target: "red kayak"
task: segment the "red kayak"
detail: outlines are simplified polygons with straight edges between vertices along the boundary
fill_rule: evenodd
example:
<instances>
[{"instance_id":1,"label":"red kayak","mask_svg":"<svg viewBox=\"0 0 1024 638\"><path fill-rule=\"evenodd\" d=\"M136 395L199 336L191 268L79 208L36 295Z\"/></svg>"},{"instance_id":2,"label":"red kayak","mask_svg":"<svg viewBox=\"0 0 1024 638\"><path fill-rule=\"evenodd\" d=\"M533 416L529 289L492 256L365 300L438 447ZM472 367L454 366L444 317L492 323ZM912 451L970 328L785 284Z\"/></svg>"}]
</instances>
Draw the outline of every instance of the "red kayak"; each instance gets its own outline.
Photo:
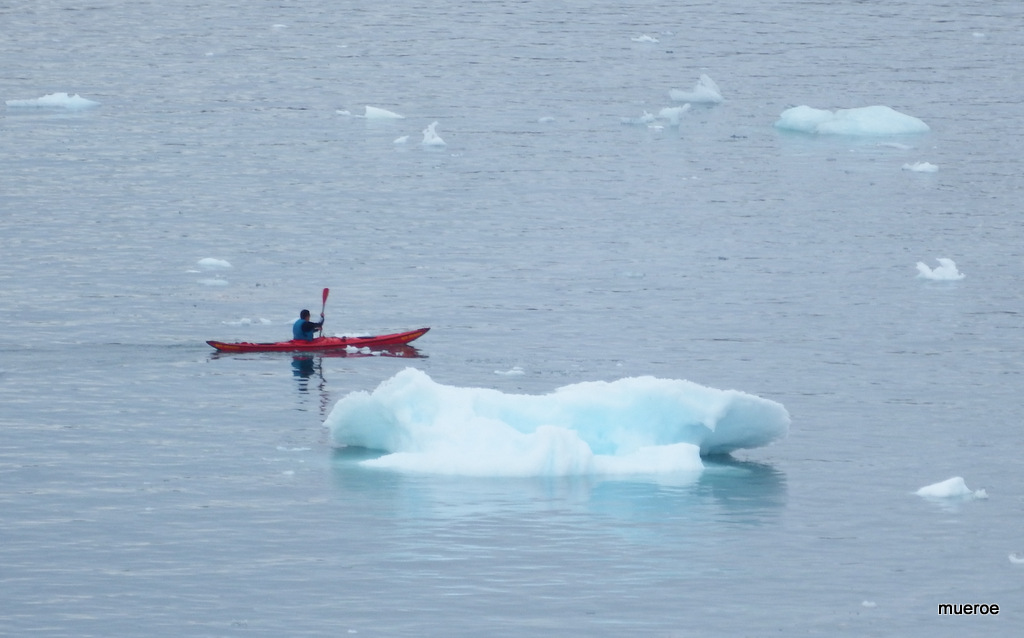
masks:
<instances>
[{"instance_id":1,"label":"red kayak","mask_svg":"<svg viewBox=\"0 0 1024 638\"><path fill-rule=\"evenodd\" d=\"M345 350L349 348L358 349L366 347L394 346L406 344L420 337L428 331L430 327L410 331L385 335L352 337L322 337L316 338L311 341L295 340L267 343L258 343L244 342L228 343L216 341L206 341L209 345L222 352L244 353L255 352L319 352Z\"/></svg>"}]
</instances>

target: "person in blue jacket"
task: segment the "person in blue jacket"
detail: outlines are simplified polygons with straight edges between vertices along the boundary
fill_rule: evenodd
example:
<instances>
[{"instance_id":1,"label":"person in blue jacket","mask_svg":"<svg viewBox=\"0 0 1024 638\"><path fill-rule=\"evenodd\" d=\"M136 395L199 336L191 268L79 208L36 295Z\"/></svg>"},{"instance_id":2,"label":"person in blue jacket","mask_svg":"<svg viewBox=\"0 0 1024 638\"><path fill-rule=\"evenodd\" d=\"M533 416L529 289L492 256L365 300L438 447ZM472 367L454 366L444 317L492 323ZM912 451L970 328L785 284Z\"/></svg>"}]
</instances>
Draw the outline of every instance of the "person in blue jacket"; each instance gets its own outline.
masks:
<instances>
[{"instance_id":1,"label":"person in blue jacket","mask_svg":"<svg viewBox=\"0 0 1024 638\"><path fill-rule=\"evenodd\" d=\"M314 332L322 330L323 324L323 314L321 314L321 322L313 322L309 321L310 317L310 312L307 308L300 311L300 317L293 323L293 339L298 340L312 341L314 338Z\"/></svg>"}]
</instances>

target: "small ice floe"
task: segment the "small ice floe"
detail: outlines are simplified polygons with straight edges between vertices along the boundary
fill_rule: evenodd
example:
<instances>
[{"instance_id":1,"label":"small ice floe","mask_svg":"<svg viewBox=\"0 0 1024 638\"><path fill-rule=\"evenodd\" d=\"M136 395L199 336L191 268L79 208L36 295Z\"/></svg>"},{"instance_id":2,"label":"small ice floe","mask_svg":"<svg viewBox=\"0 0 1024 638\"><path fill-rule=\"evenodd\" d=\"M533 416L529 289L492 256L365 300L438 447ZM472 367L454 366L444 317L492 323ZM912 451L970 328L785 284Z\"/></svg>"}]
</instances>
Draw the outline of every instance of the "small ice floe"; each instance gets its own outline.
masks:
<instances>
[{"instance_id":1,"label":"small ice floe","mask_svg":"<svg viewBox=\"0 0 1024 638\"><path fill-rule=\"evenodd\" d=\"M395 139L393 142L394 145L404 145L408 143L409 137L410 136L406 135Z\"/></svg>"},{"instance_id":2,"label":"small ice floe","mask_svg":"<svg viewBox=\"0 0 1024 638\"><path fill-rule=\"evenodd\" d=\"M344 109L337 109L335 114L356 118L370 120L383 120L406 119L403 115L382 108L365 105L363 115L354 115L351 111Z\"/></svg>"},{"instance_id":3,"label":"small ice floe","mask_svg":"<svg viewBox=\"0 0 1024 638\"><path fill-rule=\"evenodd\" d=\"M667 121L672 126L679 126L681 116L691 109L691 104L686 104L679 107L667 107L660 110L658 114L658 119Z\"/></svg>"},{"instance_id":4,"label":"small ice floe","mask_svg":"<svg viewBox=\"0 0 1024 638\"><path fill-rule=\"evenodd\" d=\"M630 125L648 125L654 123L657 119L655 115L645 110L641 116L633 118L624 117L620 118L621 124Z\"/></svg>"},{"instance_id":5,"label":"small ice floe","mask_svg":"<svg viewBox=\"0 0 1024 638\"><path fill-rule=\"evenodd\" d=\"M905 144L897 142L881 142L875 146L886 148L891 148L899 150L909 150L913 148L912 146Z\"/></svg>"},{"instance_id":6,"label":"small ice floe","mask_svg":"<svg viewBox=\"0 0 1024 638\"><path fill-rule=\"evenodd\" d=\"M873 608L877 607L877 603L873 601L863 600L865 601L862 601L861 605L866 608Z\"/></svg>"},{"instance_id":7,"label":"small ice floe","mask_svg":"<svg viewBox=\"0 0 1024 638\"><path fill-rule=\"evenodd\" d=\"M505 371L500 371L498 370L494 371L495 375L508 376L517 376L524 375L525 371L519 366L515 366L510 369Z\"/></svg>"},{"instance_id":8,"label":"small ice floe","mask_svg":"<svg viewBox=\"0 0 1024 638\"><path fill-rule=\"evenodd\" d=\"M980 489L975 491L970 490L962 477L957 476L938 483L932 484L921 488L914 493L920 496L931 499L987 499L988 497L984 489Z\"/></svg>"},{"instance_id":9,"label":"small ice floe","mask_svg":"<svg viewBox=\"0 0 1024 638\"><path fill-rule=\"evenodd\" d=\"M398 119L405 119L403 115L381 108L369 106L365 106L365 112L363 117L367 119L379 120Z\"/></svg>"},{"instance_id":10,"label":"small ice floe","mask_svg":"<svg viewBox=\"0 0 1024 638\"><path fill-rule=\"evenodd\" d=\"M659 43L658 39L652 36L645 34L639 36L630 38L633 42L642 43Z\"/></svg>"},{"instance_id":11,"label":"small ice floe","mask_svg":"<svg viewBox=\"0 0 1024 638\"><path fill-rule=\"evenodd\" d=\"M681 116L692 108L690 103L679 107L670 107L662 108L656 115L645 110L639 117L624 117L620 118L621 123L625 125L645 125L651 128L663 128L661 121L667 122L670 126L679 126Z\"/></svg>"},{"instance_id":12,"label":"small ice floe","mask_svg":"<svg viewBox=\"0 0 1024 638\"><path fill-rule=\"evenodd\" d=\"M271 325L271 321L264 318L258 318L254 319L250 318L242 318L234 321L222 321L224 325L236 326L265 325Z\"/></svg>"},{"instance_id":13,"label":"small ice floe","mask_svg":"<svg viewBox=\"0 0 1024 638\"><path fill-rule=\"evenodd\" d=\"M881 105L847 109L830 110L818 109L804 105L791 108L784 111L774 125L778 129L817 134L864 136L909 134L928 132L931 128L920 119L897 111L887 106Z\"/></svg>"},{"instance_id":14,"label":"small ice floe","mask_svg":"<svg viewBox=\"0 0 1024 638\"><path fill-rule=\"evenodd\" d=\"M924 262L917 262L918 277L936 281L952 281L961 280L965 278L964 274L958 271L956 264L952 259L946 258L937 258L939 266L934 269L929 268Z\"/></svg>"},{"instance_id":15,"label":"small ice floe","mask_svg":"<svg viewBox=\"0 0 1024 638\"><path fill-rule=\"evenodd\" d=\"M70 95L66 92L49 94L35 99L18 99L6 101L6 106L10 108L40 108L59 109L78 110L91 108L99 105L99 103L82 97L78 94Z\"/></svg>"},{"instance_id":16,"label":"small ice floe","mask_svg":"<svg viewBox=\"0 0 1024 638\"><path fill-rule=\"evenodd\" d=\"M931 173L938 172L939 168L935 165L927 162L916 162L918 163L911 164L907 163L902 166L902 170L923 173Z\"/></svg>"},{"instance_id":17,"label":"small ice floe","mask_svg":"<svg viewBox=\"0 0 1024 638\"><path fill-rule=\"evenodd\" d=\"M1018 552L1013 553L1009 554L1009 561L1014 564L1024 564L1024 553Z\"/></svg>"},{"instance_id":18,"label":"small ice floe","mask_svg":"<svg viewBox=\"0 0 1024 638\"><path fill-rule=\"evenodd\" d=\"M197 281L197 283L207 286L226 286L230 283L227 280L219 278L212 278L210 279L202 279Z\"/></svg>"},{"instance_id":19,"label":"small ice floe","mask_svg":"<svg viewBox=\"0 0 1024 638\"><path fill-rule=\"evenodd\" d=\"M699 80L690 91L685 91L674 89L670 91L669 96L673 101L694 103L717 104L724 101L718 86L707 74L701 74Z\"/></svg>"},{"instance_id":20,"label":"small ice floe","mask_svg":"<svg viewBox=\"0 0 1024 638\"><path fill-rule=\"evenodd\" d=\"M225 260L209 257L198 260L197 265L204 270L219 270L232 268L232 264Z\"/></svg>"},{"instance_id":21,"label":"small ice floe","mask_svg":"<svg viewBox=\"0 0 1024 638\"><path fill-rule=\"evenodd\" d=\"M423 130L423 137L421 145L431 147L439 147L446 146L446 142L436 133L436 128L439 123L435 121L429 125L426 129Z\"/></svg>"},{"instance_id":22,"label":"small ice floe","mask_svg":"<svg viewBox=\"0 0 1024 638\"><path fill-rule=\"evenodd\" d=\"M556 119L552 116L542 116L537 119L538 124L539 123L552 123L556 121Z\"/></svg>"}]
</instances>

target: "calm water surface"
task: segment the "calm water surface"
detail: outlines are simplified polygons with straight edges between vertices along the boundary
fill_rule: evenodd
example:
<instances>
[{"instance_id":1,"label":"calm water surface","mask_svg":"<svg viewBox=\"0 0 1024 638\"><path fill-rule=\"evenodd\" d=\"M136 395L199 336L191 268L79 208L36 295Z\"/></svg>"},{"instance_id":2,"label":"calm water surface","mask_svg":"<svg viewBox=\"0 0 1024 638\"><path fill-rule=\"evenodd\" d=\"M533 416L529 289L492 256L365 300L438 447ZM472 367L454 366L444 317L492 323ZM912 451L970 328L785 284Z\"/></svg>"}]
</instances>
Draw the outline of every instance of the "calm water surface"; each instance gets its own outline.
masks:
<instances>
[{"instance_id":1,"label":"calm water surface","mask_svg":"<svg viewBox=\"0 0 1024 638\"><path fill-rule=\"evenodd\" d=\"M642 635L1005 636L1024 621L1024 567L1008 559L1023 548L1024 478L1020 472L1024 248L1020 162L1024 5L1008 0L982 3L724 2L653 6L646 3L395 3L347 8L324 2L227 5L109 0L82 7L59 2L0 4L0 96L9 101L68 91L101 103L88 111L7 108L0 120L0 562L0 636L405 636ZM469 479L370 472L356 464L367 452L331 449L321 423L337 399L370 388L411 364L443 383L537 394L580 381L650 374L746 391L783 403L794 417L790 438L774 446L710 461L701 477L608 481L593 478ZM381 332L431 325L411 357L215 356L205 339L277 340L301 307L313 307L329 285L328 331ZM898 139L819 138L779 133L771 125L784 109L801 104L830 109L884 104L928 122L930 134ZM726 103L692 107L678 127L625 126L620 121L672 105L669 90L689 90L703 72L720 84ZM912 492L956 475L987 500L929 503ZM918 280L915 263L949 256L968 277L957 283ZM999 616L938 617L939 603L998 603ZM422 149L420 132L435 120L446 148ZM366 104L402 113L404 120L358 119ZM206 256L229 261L232 268L209 271L197 265ZM939 166L935 174L901 170L923 160Z\"/></svg>"}]
</instances>

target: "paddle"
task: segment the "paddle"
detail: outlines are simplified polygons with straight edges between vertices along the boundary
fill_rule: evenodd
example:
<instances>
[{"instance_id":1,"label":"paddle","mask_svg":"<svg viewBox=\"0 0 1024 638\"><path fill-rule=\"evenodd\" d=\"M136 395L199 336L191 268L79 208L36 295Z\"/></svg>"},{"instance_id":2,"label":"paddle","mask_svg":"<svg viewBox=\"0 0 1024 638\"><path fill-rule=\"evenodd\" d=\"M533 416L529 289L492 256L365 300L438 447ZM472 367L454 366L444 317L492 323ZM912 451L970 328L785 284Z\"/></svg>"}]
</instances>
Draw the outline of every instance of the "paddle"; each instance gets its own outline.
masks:
<instances>
[{"instance_id":1,"label":"paddle","mask_svg":"<svg viewBox=\"0 0 1024 638\"><path fill-rule=\"evenodd\" d=\"M323 328L324 317L324 313L329 293L329 288L324 287L322 295L322 302L323 302L321 314L321 328L320 326L321 337L325 336L324 335Z\"/></svg>"}]
</instances>

